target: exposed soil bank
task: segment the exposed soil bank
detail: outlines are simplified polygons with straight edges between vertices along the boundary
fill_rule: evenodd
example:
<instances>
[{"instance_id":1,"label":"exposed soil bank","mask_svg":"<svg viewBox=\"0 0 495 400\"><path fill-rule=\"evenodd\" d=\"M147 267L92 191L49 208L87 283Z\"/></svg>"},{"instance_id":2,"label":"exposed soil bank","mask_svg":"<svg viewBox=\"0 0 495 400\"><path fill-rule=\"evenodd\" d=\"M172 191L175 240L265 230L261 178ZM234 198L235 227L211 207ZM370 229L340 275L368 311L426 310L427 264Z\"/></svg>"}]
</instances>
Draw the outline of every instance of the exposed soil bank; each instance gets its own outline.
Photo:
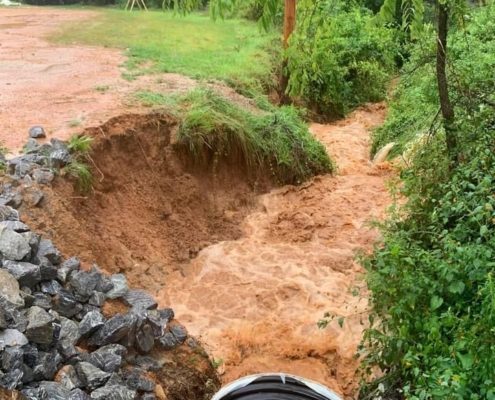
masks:
<instances>
[{"instance_id":1,"label":"exposed soil bank","mask_svg":"<svg viewBox=\"0 0 495 400\"><path fill-rule=\"evenodd\" d=\"M323 142L341 170L337 176L320 176L299 187L283 187L259 198L263 209L248 216L243 225L244 237L238 240L222 242L204 249L186 270L169 277L170 285L161 292L160 299L163 304L176 304L177 314L195 336L200 337L214 357L225 361L224 383L249 373L283 371L297 374L320 381L350 399L355 395L358 380L355 371L358 365L354 356L367 320L367 294L362 278L363 269L354 261L356 249L370 249L378 234L367 225L371 219L381 217L390 200L384 183L390 171L384 166L373 167L369 161L369 130L383 121L385 110L380 104L356 112L347 119L333 125L312 125L311 129L318 139ZM325 330L318 329L317 322L326 312L346 318L341 329L336 318Z\"/></svg>"}]
</instances>

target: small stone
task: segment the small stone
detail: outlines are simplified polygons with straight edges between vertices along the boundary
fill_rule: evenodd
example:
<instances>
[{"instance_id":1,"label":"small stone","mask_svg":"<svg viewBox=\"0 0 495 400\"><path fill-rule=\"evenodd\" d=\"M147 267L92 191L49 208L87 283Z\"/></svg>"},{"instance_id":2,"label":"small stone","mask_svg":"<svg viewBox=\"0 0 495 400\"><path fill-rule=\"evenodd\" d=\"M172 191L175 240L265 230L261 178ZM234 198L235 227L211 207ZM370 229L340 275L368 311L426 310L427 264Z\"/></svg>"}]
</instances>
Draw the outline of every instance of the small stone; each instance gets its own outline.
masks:
<instances>
[{"instance_id":1,"label":"small stone","mask_svg":"<svg viewBox=\"0 0 495 400\"><path fill-rule=\"evenodd\" d=\"M38 247L40 239L40 235L37 234L31 231L29 232L25 232L20 234L28 241L32 251L32 254L36 254L38 250Z\"/></svg>"},{"instance_id":2,"label":"small stone","mask_svg":"<svg viewBox=\"0 0 495 400\"><path fill-rule=\"evenodd\" d=\"M154 337L157 338L163 336L165 327L166 327L167 321L163 319L159 312L156 310L148 310L145 314L146 320L153 330Z\"/></svg>"},{"instance_id":3,"label":"small stone","mask_svg":"<svg viewBox=\"0 0 495 400\"><path fill-rule=\"evenodd\" d=\"M46 136L46 134L43 127L39 126L34 126L29 129L29 137L32 138L36 139L41 138L45 138Z\"/></svg>"},{"instance_id":4,"label":"small stone","mask_svg":"<svg viewBox=\"0 0 495 400\"><path fill-rule=\"evenodd\" d=\"M19 212L11 207L3 205L0 205L0 221L18 221L19 219Z\"/></svg>"},{"instance_id":5,"label":"small stone","mask_svg":"<svg viewBox=\"0 0 495 400\"><path fill-rule=\"evenodd\" d=\"M39 354L38 349L35 344L26 344L23 348L23 362L31 368L33 368L36 366Z\"/></svg>"},{"instance_id":6,"label":"small stone","mask_svg":"<svg viewBox=\"0 0 495 400\"><path fill-rule=\"evenodd\" d=\"M52 303L51 296L48 295L40 292L33 293L34 299L33 305L39 307L44 308L42 309L48 310L52 308Z\"/></svg>"},{"instance_id":7,"label":"small stone","mask_svg":"<svg viewBox=\"0 0 495 400\"><path fill-rule=\"evenodd\" d=\"M142 374L138 369L134 369L126 375L126 383L129 388L139 391L150 392L154 391L156 384L150 380L142 376Z\"/></svg>"},{"instance_id":8,"label":"small stone","mask_svg":"<svg viewBox=\"0 0 495 400\"><path fill-rule=\"evenodd\" d=\"M137 393L134 391L123 386L112 385L114 386L105 386L96 390L91 393L91 399L98 400L135 400L137 397Z\"/></svg>"},{"instance_id":9,"label":"small stone","mask_svg":"<svg viewBox=\"0 0 495 400\"><path fill-rule=\"evenodd\" d=\"M16 305L0 297L0 308L2 308L3 314L6 320L8 326L7 327L11 329L16 329L20 331L20 332L24 332L27 326L28 321L25 315L25 310L21 309ZM21 290L21 298L23 292ZM25 299L25 307L27 303Z\"/></svg>"},{"instance_id":10,"label":"small stone","mask_svg":"<svg viewBox=\"0 0 495 400\"><path fill-rule=\"evenodd\" d=\"M170 328L171 333L174 335L179 342L179 343L183 343L187 338L188 334L187 335L187 331L184 326L177 324Z\"/></svg>"},{"instance_id":11,"label":"small stone","mask_svg":"<svg viewBox=\"0 0 495 400\"><path fill-rule=\"evenodd\" d=\"M54 180L55 176L54 174L50 169L46 168L37 168L37 169L33 171L32 176L36 183L41 184L47 185L51 183Z\"/></svg>"},{"instance_id":12,"label":"small stone","mask_svg":"<svg viewBox=\"0 0 495 400\"><path fill-rule=\"evenodd\" d=\"M89 395L80 389L76 389L72 390L68 399L69 400L89 400L91 399Z\"/></svg>"},{"instance_id":13,"label":"small stone","mask_svg":"<svg viewBox=\"0 0 495 400\"><path fill-rule=\"evenodd\" d=\"M133 364L141 368L146 371L158 372L158 371L162 369L162 367L160 363L155 359L151 357L147 356L138 356L133 360Z\"/></svg>"},{"instance_id":14,"label":"small stone","mask_svg":"<svg viewBox=\"0 0 495 400\"><path fill-rule=\"evenodd\" d=\"M53 138L51 140L50 138L50 143L54 150L68 150L68 146L66 142L59 139Z\"/></svg>"},{"instance_id":15,"label":"small stone","mask_svg":"<svg viewBox=\"0 0 495 400\"><path fill-rule=\"evenodd\" d=\"M179 342L174 335L170 332L166 332L159 340L159 341L163 348L167 350L171 350L176 347L180 344Z\"/></svg>"},{"instance_id":16,"label":"small stone","mask_svg":"<svg viewBox=\"0 0 495 400\"><path fill-rule=\"evenodd\" d=\"M106 297L104 293L100 292L94 291L91 295L88 301L89 304L94 306L101 307L105 303Z\"/></svg>"},{"instance_id":17,"label":"small stone","mask_svg":"<svg viewBox=\"0 0 495 400\"><path fill-rule=\"evenodd\" d=\"M95 289L101 277L100 273L93 271L89 272L83 271L76 271L71 274L69 278L69 285L73 288L74 294L77 300L85 302L89 300L89 298Z\"/></svg>"},{"instance_id":18,"label":"small stone","mask_svg":"<svg viewBox=\"0 0 495 400\"><path fill-rule=\"evenodd\" d=\"M41 281L41 277L40 266L25 262L17 262L8 260L3 262L3 267L11 273L18 281L20 286L34 287L37 283Z\"/></svg>"},{"instance_id":19,"label":"small stone","mask_svg":"<svg viewBox=\"0 0 495 400\"><path fill-rule=\"evenodd\" d=\"M16 279L11 273L4 269L0 269L0 298L2 298L16 306L20 307L24 306L24 301L21 297L18 281Z\"/></svg>"},{"instance_id":20,"label":"small stone","mask_svg":"<svg viewBox=\"0 0 495 400\"><path fill-rule=\"evenodd\" d=\"M82 382L85 387L91 390L93 390L104 385L109 378L111 374L105 372L91 364L87 362L78 362L76 366L77 375Z\"/></svg>"},{"instance_id":21,"label":"small stone","mask_svg":"<svg viewBox=\"0 0 495 400\"><path fill-rule=\"evenodd\" d=\"M55 295L59 293L63 288L57 280L53 279L53 280L43 282L40 284L40 288L42 292L50 295ZM43 275L42 273L42 277L43 279Z\"/></svg>"},{"instance_id":22,"label":"small stone","mask_svg":"<svg viewBox=\"0 0 495 400\"><path fill-rule=\"evenodd\" d=\"M71 162L71 156L69 151L65 149L56 149L51 152L51 153L49 157L50 161L50 166L57 169L62 168L66 165Z\"/></svg>"},{"instance_id":23,"label":"small stone","mask_svg":"<svg viewBox=\"0 0 495 400\"><path fill-rule=\"evenodd\" d=\"M145 393L142 395L140 400L155 400L157 399L155 395L152 393Z\"/></svg>"},{"instance_id":24,"label":"small stone","mask_svg":"<svg viewBox=\"0 0 495 400\"><path fill-rule=\"evenodd\" d=\"M92 345L103 345L112 343L116 343L125 338L133 327L136 321L136 317L131 314L122 315L118 314L106 321L105 325L92 336L89 342Z\"/></svg>"},{"instance_id":25,"label":"small stone","mask_svg":"<svg viewBox=\"0 0 495 400\"><path fill-rule=\"evenodd\" d=\"M82 306L69 291L65 290L61 290L53 299L54 309L63 316L68 318L72 317L77 314L82 310Z\"/></svg>"},{"instance_id":26,"label":"small stone","mask_svg":"<svg viewBox=\"0 0 495 400\"><path fill-rule=\"evenodd\" d=\"M89 336L105 324L105 319L101 313L97 311L91 311L84 316L79 325L79 332L81 337Z\"/></svg>"},{"instance_id":27,"label":"small stone","mask_svg":"<svg viewBox=\"0 0 495 400\"><path fill-rule=\"evenodd\" d=\"M66 345L70 345L74 346L79 341L80 337L79 331L79 327L78 323L72 320L67 318L61 317L60 320L61 327L59 339L59 343L65 343Z\"/></svg>"},{"instance_id":28,"label":"small stone","mask_svg":"<svg viewBox=\"0 0 495 400\"><path fill-rule=\"evenodd\" d=\"M106 293L107 298L112 299L116 299L124 296L128 291L129 290L127 281L126 277L122 274L115 274L110 277L110 279L113 285L112 289Z\"/></svg>"},{"instance_id":29,"label":"small stone","mask_svg":"<svg viewBox=\"0 0 495 400\"><path fill-rule=\"evenodd\" d=\"M72 365L68 365L63 367L59 373L60 383L62 385L68 390L71 391L77 388L81 388L83 385L78 376L75 369Z\"/></svg>"},{"instance_id":30,"label":"small stone","mask_svg":"<svg viewBox=\"0 0 495 400\"><path fill-rule=\"evenodd\" d=\"M23 372L21 369L17 369L9 371L2 375L0 375L0 387L2 387L8 390L12 390L20 388L22 384Z\"/></svg>"},{"instance_id":31,"label":"small stone","mask_svg":"<svg viewBox=\"0 0 495 400\"><path fill-rule=\"evenodd\" d=\"M23 147L23 152L27 154L39 152L38 151L40 147L40 146L37 141L33 138L29 138L25 145Z\"/></svg>"},{"instance_id":32,"label":"small stone","mask_svg":"<svg viewBox=\"0 0 495 400\"><path fill-rule=\"evenodd\" d=\"M54 382L45 381L40 383L39 387L39 391L41 395L41 399L52 400L67 400L70 395L70 391L60 383Z\"/></svg>"},{"instance_id":33,"label":"small stone","mask_svg":"<svg viewBox=\"0 0 495 400\"><path fill-rule=\"evenodd\" d=\"M39 243L37 255L38 258L46 257L53 265L59 265L61 261L61 255L60 253L53 244L51 240L45 239L41 239Z\"/></svg>"},{"instance_id":34,"label":"small stone","mask_svg":"<svg viewBox=\"0 0 495 400\"><path fill-rule=\"evenodd\" d=\"M152 328L149 324L145 323L137 332L136 337L136 344L138 350L144 353L148 353L153 349L154 345L154 333Z\"/></svg>"},{"instance_id":35,"label":"small stone","mask_svg":"<svg viewBox=\"0 0 495 400\"><path fill-rule=\"evenodd\" d=\"M44 197L44 193L40 190L36 188L29 188L31 189L25 191L23 197L27 204L31 207L35 207L40 205Z\"/></svg>"},{"instance_id":36,"label":"small stone","mask_svg":"<svg viewBox=\"0 0 495 400\"><path fill-rule=\"evenodd\" d=\"M22 369L23 361L23 351L21 346L14 346L5 349L1 355L1 365L3 370L6 371L17 369Z\"/></svg>"},{"instance_id":37,"label":"small stone","mask_svg":"<svg viewBox=\"0 0 495 400\"><path fill-rule=\"evenodd\" d=\"M38 263L40 267L40 272L42 281L50 281L54 282L58 276L58 270L56 266L52 265L50 261L46 257L42 257L38 259ZM57 281L58 286L52 283L48 283L51 287L52 291L57 289L60 285ZM58 289L54 294L58 293Z\"/></svg>"},{"instance_id":38,"label":"small stone","mask_svg":"<svg viewBox=\"0 0 495 400\"><path fill-rule=\"evenodd\" d=\"M174 319L175 315L173 309L169 308L164 308L166 309L162 309L158 310L162 319L163 319L167 322L168 322Z\"/></svg>"},{"instance_id":39,"label":"small stone","mask_svg":"<svg viewBox=\"0 0 495 400\"><path fill-rule=\"evenodd\" d=\"M25 224L19 221L3 221L1 222L0 223L0 229L5 228L13 231L19 233L27 232L31 229Z\"/></svg>"},{"instance_id":40,"label":"small stone","mask_svg":"<svg viewBox=\"0 0 495 400\"><path fill-rule=\"evenodd\" d=\"M128 350L123 346L119 344L111 344L99 348L99 349L91 353L88 358L88 362L103 370L107 372L114 372L118 371L124 362L124 358Z\"/></svg>"},{"instance_id":41,"label":"small stone","mask_svg":"<svg viewBox=\"0 0 495 400\"><path fill-rule=\"evenodd\" d=\"M38 388L23 388L21 392L25 399L28 400L40 400L41 398L40 392Z\"/></svg>"},{"instance_id":42,"label":"small stone","mask_svg":"<svg viewBox=\"0 0 495 400\"><path fill-rule=\"evenodd\" d=\"M157 307L157 303L155 299L148 293L142 290L129 290L123 297L125 303L133 308L137 310L145 310L154 309Z\"/></svg>"},{"instance_id":43,"label":"small stone","mask_svg":"<svg viewBox=\"0 0 495 400\"><path fill-rule=\"evenodd\" d=\"M101 279L96 288L97 291L99 292L106 293L113 289L114 287L114 285L109 277L103 275L102 274Z\"/></svg>"},{"instance_id":44,"label":"small stone","mask_svg":"<svg viewBox=\"0 0 495 400\"><path fill-rule=\"evenodd\" d=\"M48 345L52 343L54 338L54 328L53 324L54 320L52 316L43 309L36 306L32 306L29 310L27 316L29 321L27 326L26 335L29 340L35 343Z\"/></svg>"},{"instance_id":45,"label":"small stone","mask_svg":"<svg viewBox=\"0 0 495 400\"><path fill-rule=\"evenodd\" d=\"M62 356L54 349L49 352L39 352L37 362L33 369L34 379L38 381L47 380L53 380L55 375L63 361Z\"/></svg>"},{"instance_id":46,"label":"small stone","mask_svg":"<svg viewBox=\"0 0 495 400\"><path fill-rule=\"evenodd\" d=\"M5 227L0 227L0 252L3 258L8 260L12 260L19 261L28 255L31 251L29 244L24 237L20 234L16 232Z\"/></svg>"}]
</instances>

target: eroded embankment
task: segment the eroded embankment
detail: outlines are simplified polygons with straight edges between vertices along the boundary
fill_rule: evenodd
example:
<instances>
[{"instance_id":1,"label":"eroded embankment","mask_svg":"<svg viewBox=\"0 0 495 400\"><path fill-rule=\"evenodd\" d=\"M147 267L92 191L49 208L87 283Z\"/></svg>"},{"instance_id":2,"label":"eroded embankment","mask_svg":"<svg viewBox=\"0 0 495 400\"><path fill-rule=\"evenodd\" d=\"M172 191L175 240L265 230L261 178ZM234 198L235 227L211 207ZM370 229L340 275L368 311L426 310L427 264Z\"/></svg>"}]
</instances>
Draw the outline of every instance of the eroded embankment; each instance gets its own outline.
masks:
<instances>
[{"instance_id":1,"label":"eroded embankment","mask_svg":"<svg viewBox=\"0 0 495 400\"><path fill-rule=\"evenodd\" d=\"M358 364L354 356L366 322L367 296L361 277L363 270L354 260L357 249L370 249L378 234L367 223L372 219L382 216L389 199L385 185L389 170L371 165L369 161L369 129L383 121L384 106L376 105L359 111L337 125L312 125L313 134L324 144L339 166L339 174L320 176L298 187L288 186L277 189L259 198L242 173L228 167L213 177L203 171L191 171L179 160L172 147L176 121L169 116L157 115L148 116L130 115L112 119L106 125L85 132L97 137L93 151L95 191L87 196L77 195L68 183L59 180L47 197L48 207L42 212L30 211L29 222L38 230L48 233L65 254L79 254L87 261L95 261L114 272L124 272L135 287L144 287L157 295L161 306L173 304L178 318L196 336L201 338L215 359L223 360L224 382L249 373L272 371L286 371L319 380L350 399L354 395L358 382L355 371ZM327 313L337 316L325 329L319 329L316 324ZM346 317L341 328L338 317Z\"/></svg>"},{"instance_id":2,"label":"eroded embankment","mask_svg":"<svg viewBox=\"0 0 495 400\"><path fill-rule=\"evenodd\" d=\"M369 161L369 129L382 122L385 114L383 106L376 105L356 112L347 119L334 125L312 125L312 132L326 147L340 169L337 176L320 176L298 187L289 186L277 189L259 198L263 209L248 216L243 225L245 236L239 240L222 242L204 249L182 274L177 273L169 278L170 286L161 292L160 301L177 305L177 312L193 333L201 338L215 358L224 360L225 373L222 379L226 382L249 373L272 371L284 371L301 375L323 382L347 397L354 396L358 381L355 371L358 365L354 356L367 320L367 293L362 281L362 268L354 261L357 249L370 249L378 234L367 225L371 219L381 217L390 199L384 184L389 173L388 168L372 166ZM316 324L326 312L338 316L324 329L319 329ZM338 317L346 317L341 328L338 322Z\"/></svg>"}]
</instances>

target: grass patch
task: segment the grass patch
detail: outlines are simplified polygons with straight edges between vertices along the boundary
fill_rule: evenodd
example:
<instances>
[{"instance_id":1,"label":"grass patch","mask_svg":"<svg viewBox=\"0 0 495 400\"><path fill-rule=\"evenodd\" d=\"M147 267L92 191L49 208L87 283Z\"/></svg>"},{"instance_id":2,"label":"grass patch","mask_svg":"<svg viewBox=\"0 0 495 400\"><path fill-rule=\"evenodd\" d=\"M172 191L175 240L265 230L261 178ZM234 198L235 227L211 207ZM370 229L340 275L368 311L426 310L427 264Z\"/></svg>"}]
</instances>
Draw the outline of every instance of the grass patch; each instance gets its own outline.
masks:
<instances>
[{"instance_id":1,"label":"grass patch","mask_svg":"<svg viewBox=\"0 0 495 400\"><path fill-rule=\"evenodd\" d=\"M133 79L138 73L157 72L172 72L179 73L199 79L217 79L225 81L234 87L249 88L265 91L274 84L273 63L274 56L268 52L271 42L276 38L276 34L266 34L261 32L255 23L237 19L214 22L206 15L197 13L184 17L179 17L170 12L152 11L145 13L136 12L131 13L120 10L105 9L99 11L99 15L86 21L82 21L75 25L71 22L51 36L51 40L62 43L75 43L127 49L128 58L126 79Z\"/></svg>"},{"instance_id":2,"label":"grass patch","mask_svg":"<svg viewBox=\"0 0 495 400\"><path fill-rule=\"evenodd\" d=\"M160 106L175 106L175 101L173 97L169 96L159 93L151 91L139 91L134 94L135 98L143 105L147 107Z\"/></svg>"},{"instance_id":3,"label":"grass patch","mask_svg":"<svg viewBox=\"0 0 495 400\"><path fill-rule=\"evenodd\" d=\"M255 175L269 171L271 176L280 184L298 184L315 175L332 172L334 167L322 144L311 135L296 109L292 107L272 107L271 111L255 113L233 103L212 91L205 89L198 89L179 99L179 113L182 117L178 132L176 145L179 150L189 155L197 166L215 168L221 161L236 165Z\"/></svg>"}]
</instances>

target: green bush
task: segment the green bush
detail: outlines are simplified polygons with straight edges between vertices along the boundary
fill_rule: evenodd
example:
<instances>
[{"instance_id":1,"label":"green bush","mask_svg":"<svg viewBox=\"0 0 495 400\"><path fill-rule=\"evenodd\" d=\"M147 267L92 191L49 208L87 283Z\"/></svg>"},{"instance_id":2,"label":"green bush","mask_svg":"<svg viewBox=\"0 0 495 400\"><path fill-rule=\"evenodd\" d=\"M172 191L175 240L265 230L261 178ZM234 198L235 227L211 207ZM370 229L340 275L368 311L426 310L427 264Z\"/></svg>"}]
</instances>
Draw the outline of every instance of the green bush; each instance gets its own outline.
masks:
<instances>
[{"instance_id":1,"label":"green bush","mask_svg":"<svg viewBox=\"0 0 495 400\"><path fill-rule=\"evenodd\" d=\"M314 6L312 1L304 8L305 2L301 3L297 30L291 38L288 52L288 70L290 74L289 90L291 95L300 97L314 112L331 117L341 117L357 106L365 102L382 100L385 96L390 76L394 69L394 57L397 51L392 31L376 24L370 12L363 9L350 7L343 2L332 0L320 0Z\"/></svg>"},{"instance_id":2,"label":"green bush","mask_svg":"<svg viewBox=\"0 0 495 400\"><path fill-rule=\"evenodd\" d=\"M383 227L384 245L377 247L373 255L364 259L373 310L370 316L371 327L366 331L363 348L365 372L374 379L363 387L360 399L467 400L494 400L495 395L495 199L493 190L495 181L495 107L489 105L493 100L495 56L493 50L495 41L493 7L488 7L476 14L464 32L452 35L450 81L457 114L458 130L462 160L453 171L449 171L442 129L435 129L411 159L410 165L402 171L402 195L408 200L403 206L396 208ZM399 97L391 106L390 122L378 133L390 135L382 143L394 140L404 145L418 132L429 130L438 106L433 93L435 89L431 64L426 56L424 65L399 86ZM424 42L418 42L413 59L419 60L419 53L430 54L431 48L423 48ZM377 367L384 373L376 379Z\"/></svg>"},{"instance_id":3,"label":"green bush","mask_svg":"<svg viewBox=\"0 0 495 400\"><path fill-rule=\"evenodd\" d=\"M210 90L198 89L179 100L181 120L177 136L177 148L188 155L188 158L201 167L215 168L219 162L234 164L254 175L270 175L279 183L299 183L317 174L332 172L334 168L324 148L309 132L307 127L294 107L271 107L270 111L255 111L235 104Z\"/></svg>"}]
</instances>

